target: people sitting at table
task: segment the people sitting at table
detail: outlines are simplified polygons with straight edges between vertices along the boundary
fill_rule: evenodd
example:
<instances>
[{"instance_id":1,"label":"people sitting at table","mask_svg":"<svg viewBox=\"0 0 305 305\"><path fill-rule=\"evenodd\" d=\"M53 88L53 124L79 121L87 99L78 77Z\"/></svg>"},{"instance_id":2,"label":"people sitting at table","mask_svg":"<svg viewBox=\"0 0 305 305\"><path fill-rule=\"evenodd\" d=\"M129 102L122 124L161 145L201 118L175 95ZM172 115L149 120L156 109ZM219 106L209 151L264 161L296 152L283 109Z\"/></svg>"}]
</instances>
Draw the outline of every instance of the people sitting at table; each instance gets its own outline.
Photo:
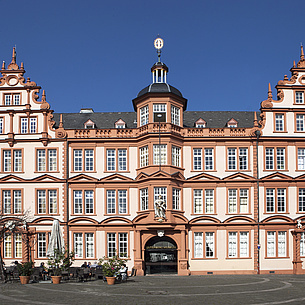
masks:
<instances>
[{"instance_id":1,"label":"people sitting at table","mask_svg":"<svg viewBox=\"0 0 305 305\"><path fill-rule=\"evenodd\" d=\"M87 268L88 266L87 262L85 261L81 266L81 268Z\"/></svg>"},{"instance_id":2,"label":"people sitting at table","mask_svg":"<svg viewBox=\"0 0 305 305\"><path fill-rule=\"evenodd\" d=\"M39 269L40 272L42 276L42 278L44 281L48 279L48 271L44 264L44 262L41 262Z\"/></svg>"},{"instance_id":3,"label":"people sitting at table","mask_svg":"<svg viewBox=\"0 0 305 305\"><path fill-rule=\"evenodd\" d=\"M122 281L126 281L127 279L127 269L126 264L123 264L119 270L120 275L121 273Z\"/></svg>"}]
</instances>

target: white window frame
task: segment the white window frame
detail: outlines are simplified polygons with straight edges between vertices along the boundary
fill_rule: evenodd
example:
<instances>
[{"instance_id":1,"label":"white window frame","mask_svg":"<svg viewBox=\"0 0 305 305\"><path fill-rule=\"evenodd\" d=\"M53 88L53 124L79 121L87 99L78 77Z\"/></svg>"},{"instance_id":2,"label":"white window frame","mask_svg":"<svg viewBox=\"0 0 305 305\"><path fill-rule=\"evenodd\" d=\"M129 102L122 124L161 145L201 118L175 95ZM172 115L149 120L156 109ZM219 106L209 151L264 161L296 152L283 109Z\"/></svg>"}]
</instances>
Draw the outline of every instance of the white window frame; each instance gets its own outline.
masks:
<instances>
[{"instance_id":1,"label":"white window frame","mask_svg":"<svg viewBox=\"0 0 305 305\"><path fill-rule=\"evenodd\" d=\"M305 118L304 114L296 114L296 131L299 132L303 132L305 131L305 127L304 118Z\"/></svg>"},{"instance_id":2,"label":"white window frame","mask_svg":"<svg viewBox=\"0 0 305 305\"><path fill-rule=\"evenodd\" d=\"M172 191L172 200L173 210L179 210L181 209L180 204L180 198L181 190L177 188L173 188Z\"/></svg>"},{"instance_id":3,"label":"white window frame","mask_svg":"<svg viewBox=\"0 0 305 305\"><path fill-rule=\"evenodd\" d=\"M181 167L181 148L176 146L172 146L172 165L174 166Z\"/></svg>"},{"instance_id":4,"label":"white window frame","mask_svg":"<svg viewBox=\"0 0 305 305\"><path fill-rule=\"evenodd\" d=\"M153 147L153 157L154 165L160 165L160 161L161 161L161 165L166 165L167 163L167 145L165 144L154 144ZM161 151L161 157L160 159L159 150Z\"/></svg>"},{"instance_id":5,"label":"white window frame","mask_svg":"<svg viewBox=\"0 0 305 305\"><path fill-rule=\"evenodd\" d=\"M141 126L145 125L149 123L149 110L148 105L145 106L140 108L140 126Z\"/></svg>"},{"instance_id":6,"label":"white window frame","mask_svg":"<svg viewBox=\"0 0 305 305\"><path fill-rule=\"evenodd\" d=\"M298 161L298 170L305 170L305 148L299 148L297 149L298 157L297 155Z\"/></svg>"},{"instance_id":7,"label":"white window frame","mask_svg":"<svg viewBox=\"0 0 305 305\"><path fill-rule=\"evenodd\" d=\"M298 191L298 212L304 213L305 211L305 188L299 188Z\"/></svg>"},{"instance_id":8,"label":"white window frame","mask_svg":"<svg viewBox=\"0 0 305 305\"><path fill-rule=\"evenodd\" d=\"M205 170L214 170L214 149L212 148L204 148L204 164Z\"/></svg>"},{"instance_id":9,"label":"white window frame","mask_svg":"<svg viewBox=\"0 0 305 305\"><path fill-rule=\"evenodd\" d=\"M274 148L270 147L266 147L265 150L265 169L268 170L274 170Z\"/></svg>"},{"instance_id":10,"label":"white window frame","mask_svg":"<svg viewBox=\"0 0 305 305\"><path fill-rule=\"evenodd\" d=\"M296 91L295 94L295 103L298 104L304 104L304 92L300 91Z\"/></svg>"},{"instance_id":11,"label":"white window frame","mask_svg":"<svg viewBox=\"0 0 305 305\"><path fill-rule=\"evenodd\" d=\"M193 148L193 167L194 171L202 171L202 148Z\"/></svg>"},{"instance_id":12,"label":"white window frame","mask_svg":"<svg viewBox=\"0 0 305 305\"><path fill-rule=\"evenodd\" d=\"M285 148L279 147L277 147L276 150L276 166L277 170L285 170Z\"/></svg>"},{"instance_id":13,"label":"white window frame","mask_svg":"<svg viewBox=\"0 0 305 305\"><path fill-rule=\"evenodd\" d=\"M148 210L148 188L142 188L144 189L140 189L140 209L141 211Z\"/></svg>"},{"instance_id":14,"label":"white window frame","mask_svg":"<svg viewBox=\"0 0 305 305\"><path fill-rule=\"evenodd\" d=\"M47 234L44 232L38 232L37 235L37 257L40 258L44 258L46 257L47 247Z\"/></svg>"},{"instance_id":15,"label":"white window frame","mask_svg":"<svg viewBox=\"0 0 305 305\"><path fill-rule=\"evenodd\" d=\"M75 258L83 258L83 233L74 233L74 246Z\"/></svg>"},{"instance_id":16,"label":"white window frame","mask_svg":"<svg viewBox=\"0 0 305 305\"><path fill-rule=\"evenodd\" d=\"M171 122L172 124L180 126L180 108L177 107L173 105L171 105Z\"/></svg>"},{"instance_id":17,"label":"white window frame","mask_svg":"<svg viewBox=\"0 0 305 305\"><path fill-rule=\"evenodd\" d=\"M284 118L284 114L282 113L275 113L275 131L278 132L283 132L284 130L284 122L285 124Z\"/></svg>"},{"instance_id":18,"label":"white window frame","mask_svg":"<svg viewBox=\"0 0 305 305\"><path fill-rule=\"evenodd\" d=\"M228 154L228 170L237 170L237 150L236 148L232 148L230 147L227 152Z\"/></svg>"},{"instance_id":19,"label":"white window frame","mask_svg":"<svg viewBox=\"0 0 305 305\"><path fill-rule=\"evenodd\" d=\"M148 146L145 146L140 148L140 167L144 167L149 165L149 159Z\"/></svg>"},{"instance_id":20,"label":"white window frame","mask_svg":"<svg viewBox=\"0 0 305 305\"><path fill-rule=\"evenodd\" d=\"M214 214L214 189L205 189L205 213L208 214Z\"/></svg>"}]
</instances>

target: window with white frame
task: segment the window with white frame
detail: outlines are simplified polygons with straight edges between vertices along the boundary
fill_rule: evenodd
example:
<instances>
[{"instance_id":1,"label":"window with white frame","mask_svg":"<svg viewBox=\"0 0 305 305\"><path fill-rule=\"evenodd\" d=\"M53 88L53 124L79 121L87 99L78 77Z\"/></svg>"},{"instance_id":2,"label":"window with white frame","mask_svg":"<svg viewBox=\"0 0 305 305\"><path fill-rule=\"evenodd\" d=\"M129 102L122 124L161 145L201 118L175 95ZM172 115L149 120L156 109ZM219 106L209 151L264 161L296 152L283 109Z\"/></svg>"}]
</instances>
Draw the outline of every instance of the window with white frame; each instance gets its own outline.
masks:
<instances>
[{"instance_id":1,"label":"window with white frame","mask_svg":"<svg viewBox=\"0 0 305 305\"><path fill-rule=\"evenodd\" d=\"M228 170L236 170L237 168L237 152L236 148L228 148Z\"/></svg>"},{"instance_id":2,"label":"window with white frame","mask_svg":"<svg viewBox=\"0 0 305 305\"><path fill-rule=\"evenodd\" d=\"M172 146L172 165L175 166L180 167L181 165L181 149L180 147Z\"/></svg>"},{"instance_id":3,"label":"window with white frame","mask_svg":"<svg viewBox=\"0 0 305 305\"><path fill-rule=\"evenodd\" d=\"M180 109L178 107L171 105L171 123L176 125L180 125Z\"/></svg>"},{"instance_id":4,"label":"window with white frame","mask_svg":"<svg viewBox=\"0 0 305 305\"><path fill-rule=\"evenodd\" d=\"M301 132L305 131L304 116L303 114L296 114L296 131Z\"/></svg>"},{"instance_id":5,"label":"window with white frame","mask_svg":"<svg viewBox=\"0 0 305 305\"><path fill-rule=\"evenodd\" d=\"M284 170L285 168L285 148L277 148L276 151L276 166L277 170Z\"/></svg>"},{"instance_id":6,"label":"window with white frame","mask_svg":"<svg viewBox=\"0 0 305 305\"><path fill-rule=\"evenodd\" d=\"M145 107L140 108L140 126L141 126L145 125L149 123L149 110L148 106L143 106Z\"/></svg>"},{"instance_id":7,"label":"window with white frame","mask_svg":"<svg viewBox=\"0 0 305 305\"><path fill-rule=\"evenodd\" d=\"M273 170L274 168L274 148L266 148L265 151L265 169L268 170Z\"/></svg>"},{"instance_id":8,"label":"window with white frame","mask_svg":"<svg viewBox=\"0 0 305 305\"><path fill-rule=\"evenodd\" d=\"M21 233L17 233L15 234L14 235L14 254L15 258L22 258L22 237Z\"/></svg>"},{"instance_id":9,"label":"window with white frame","mask_svg":"<svg viewBox=\"0 0 305 305\"><path fill-rule=\"evenodd\" d=\"M229 213L237 213L237 189L229 189L228 192L228 209Z\"/></svg>"},{"instance_id":10,"label":"window with white frame","mask_svg":"<svg viewBox=\"0 0 305 305\"><path fill-rule=\"evenodd\" d=\"M57 214L58 209L57 198L57 190L37 190L37 208L38 214Z\"/></svg>"},{"instance_id":11,"label":"window with white frame","mask_svg":"<svg viewBox=\"0 0 305 305\"><path fill-rule=\"evenodd\" d=\"M249 257L249 232L229 232L228 235L228 257L230 258Z\"/></svg>"},{"instance_id":12,"label":"window with white frame","mask_svg":"<svg viewBox=\"0 0 305 305\"><path fill-rule=\"evenodd\" d=\"M117 253L119 257L123 258L127 258L128 256L128 233L107 233L107 256L110 257L114 257Z\"/></svg>"},{"instance_id":13,"label":"window with white frame","mask_svg":"<svg viewBox=\"0 0 305 305\"><path fill-rule=\"evenodd\" d=\"M125 149L107 149L106 152L106 156L107 160L106 161L107 171L117 171L115 170L122 171L126 171L127 169L127 150Z\"/></svg>"},{"instance_id":14,"label":"window with white frame","mask_svg":"<svg viewBox=\"0 0 305 305\"><path fill-rule=\"evenodd\" d=\"M278 113L276 113L275 116L275 131L281 132L279 131L284 131L284 114Z\"/></svg>"},{"instance_id":15,"label":"window with white frame","mask_svg":"<svg viewBox=\"0 0 305 305\"><path fill-rule=\"evenodd\" d=\"M4 132L4 118L0 117L0 134L3 134Z\"/></svg>"},{"instance_id":16,"label":"window with white frame","mask_svg":"<svg viewBox=\"0 0 305 305\"><path fill-rule=\"evenodd\" d=\"M127 190L107 190L106 193L107 199L106 197L107 207L107 214L126 214L127 212Z\"/></svg>"},{"instance_id":17,"label":"window with white frame","mask_svg":"<svg viewBox=\"0 0 305 305\"><path fill-rule=\"evenodd\" d=\"M12 249L12 234L5 234L4 239L4 248L3 250L4 254L4 258L12 258L13 254Z\"/></svg>"},{"instance_id":18,"label":"window with white frame","mask_svg":"<svg viewBox=\"0 0 305 305\"><path fill-rule=\"evenodd\" d=\"M3 150L3 171L6 172L21 172L22 170L22 151L20 150Z\"/></svg>"},{"instance_id":19,"label":"window with white frame","mask_svg":"<svg viewBox=\"0 0 305 305\"><path fill-rule=\"evenodd\" d=\"M205 212L206 214L210 214L214 213L214 190L212 189L205 189Z\"/></svg>"},{"instance_id":20,"label":"window with white frame","mask_svg":"<svg viewBox=\"0 0 305 305\"><path fill-rule=\"evenodd\" d=\"M295 94L295 103L298 104L303 104L304 102L304 93L301 91L296 91Z\"/></svg>"},{"instance_id":21,"label":"window with white frame","mask_svg":"<svg viewBox=\"0 0 305 305\"><path fill-rule=\"evenodd\" d=\"M205 170L214 170L214 149L212 148L205 148L204 151L204 164Z\"/></svg>"},{"instance_id":22,"label":"window with white frame","mask_svg":"<svg viewBox=\"0 0 305 305\"><path fill-rule=\"evenodd\" d=\"M2 210L4 214L18 214L22 212L22 194L21 190L3 190L2 193L2 204L3 202Z\"/></svg>"},{"instance_id":23,"label":"window with white frame","mask_svg":"<svg viewBox=\"0 0 305 305\"><path fill-rule=\"evenodd\" d=\"M161 198L166 204L167 207L167 188L165 187L154 187L154 202L159 199L159 196L160 194L162 198Z\"/></svg>"},{"instance_id":24,"label":"window with white frame","mask_svg":"<svg viewBox=\"0 0 305 305\"><path fill-rule=\"evenodd\" d=\"M37 118L30 118L30 126L29 133L36 133L37 131Z\"/></svg>"},{"instance_id":25,"label":"window with white frame","mask_svg":"<svg viewBox=\"0 0 305 305\"><path fill-rule=\"evenodd\" d=\"M92 190L74 190L73 193L74 210L74 214L83 214L83 210L85 214L93 214L94 212L94 191Z\"/></svg>"},{"instance_id":26,"label":"window with white frame","mask_svg":"<svg viewBox=\"0 0 305 305\"><path fill-rule=\"evenodd\" d=\"M83 258L83 234L81 233L74 233L74 246L75 258Z\"/></svg>"},{"instance_id":27,"label":"window with white frame","mask_svg":"<svg viewBox=\"0 0 305 305\"><path fill-rule=\"evenodd\" d=\"M37 171L43 172L48 171L57 171L57 150L55 149L37 149L36 155L37 165Z\"/></svg>"},{"instance_id":28,"label":"window with white frame","mask_svg":"<svg viewBox=\"0 0 305 305\"><path fill-rule=\"evenodd\" d=\"M11 94L12 93L8 94L5 94L4 97L4 105L20 105L20 93L15 94Z\"/></svg>"},{"instance_id":29,"label":"window with white frame","mask_svg":"<svg viewBox=\"0 0 305 305\"><path fill-rule=\"evenodd\" d=\"M74 171L84 171L82 170L89 171L93 171L94 169L94 150L92 149L74 149L73 152L73 159ZM84 159L83 157L84 155Z\"/></svg>"},{"instance_id":30,"label":"window with white frame","mask_svg":"<svg viewBox=\"0 0 305 305\"><path fill-rule=\"evenodd\" d=\"M299 188L298 193L298 212L305 212L305 188Z\"/></svg>"},{"instance_id":31,"label":"window with white frame","mask_svg":"<svg viewBox=\"0 0 305 305\"><path fill-rule=\"evenodd\" d=\"M202 149L200 148L194 148L193 151L193 169L196 170L202 170Z\"/></svg>"},{"instance_id":32,"label":"window with white frame","mask_svg":"<svg viewBox=\"0 0 305 305\"><path fill-rule=\"evenodd\" d=\"M85 257L88 258L94 258L94 233L85 233Z\"/></svg>"},{"instance_id":33,"label":"window with white frame","mask_svg":"<svg viewBox=\"0 0 305 305\"><path fill-rule=\"evenodd\" d=\"M153 104L153 108L154 122L166 122L166 104Z\"/></svg>"},{"instance_id":34,"label":"window with white frame","mask_svg":"<svg viewBox=\"0 0 305 305\"><path fill-rule=\"evenodd\" d=\"M180 210L180 192L181 190L177 188L173 188L172 191L172 199L173 209L176 210Z\"/></svg>"},{"instance_id":35,"label":"window with white frame","mask_svg":"<svg viewBox=\"0 0 305 305\"><path fill-rule=\"evenodd\" d=\"M35 117L32 117L28 118L21 118L21 126L20 131L22 134L29 133L36 133L37 131L37 118Z\"/></svg>"},{"instance_id":36,"label":"window with white frame","mask_svg":"<svg viewBox=\"0 0 305 305\"><path fill-rule=\"evenodd\" d=\"M274 212L281 213L285 213L286 211L286 189L284 188L267 188L266 191L266 212L269 213L276 213Z\"/></svg>"},{"instance_id":37,"label":"window with white frame","mask_svg":"<svg viewBox=\"0 0 305 305\"><path fill-rule=\"evenodd\" d=\"M194 200L194 213L197 214L203 214L201 213L209 214L213 214L214 212L214 190L212 189L206 189L204 190L200 189L195 189L193 192L194 197L193 202Z\"/></svg>"},{"instance_id":38,"label":"window with white frame","mask_svg":"<svg viewBox=\"0 0 305 305\"><path fill-rule=\"evenodd\" d=\"M214 232L195 232L194 235L194 258L214 258L215 256L215 236ZM203 242L205 242L205 249L203 249Z\"/></svg>"},{"instance_id":39,"label":"window with white frame","mask_svg":"<svg viewBox=\"0 0 305 305\"><path fill-rule=\"evenodd\" d=\"M145 189L140 189L140 205L141 211L148 210L148 188L143 188Z\"/></svg>"},{"instance_id":40,"label":"window with white frame","mask_svg":"<svg viewBox=\"0 0 305 305\"><path fill-rule=\"evenodd\" d=\"M149 165L149 159L148 150L148 146L145 146L140 148L140 167L144 167Z\"/></svg>"},{"instance_id":41,"label":"window with white frame","mask_svg":"<svg viewBox=\"0 0 305 305\"><path fill-rule=\"evenodd\" d=\"M161 144L162 145L156 144L154 145L153 146L153 153L154 153L153 157L154 165L163 165L167 164L167 145Z\"/></svg>"},{"instance_id":42,"label":"window with white frame","mask_svg":"<svg viewBox=\"0 0 305 305\"><path fill-rule=\"evenodd\" d=\"M301 233L300 246L300 256L305 256L305 233L303 232Z\"/></svg>"},{"instance_id":43,"label":"window with white frame","mask_svg":"<svg viewBox=\"0 0 305 305\"><path fill-rule=\"evenodd\" d=\"M305 148L298 148L297 152L298 156L297 154L298 164L298 170L305 170Z\"/></svg>"},{"instance_id":44,"label":"window with white frame","mask_svg":"<svg viewBox=\"0 0 305 305\"><path fill-rule=\"evenodd\" d=\"M21 118L21 128L20 130L22 134L28 133L28 118Z\"/></svg>"},{"instance_id":45,"label":"window with white frame","mask_svg":"<svg viewBox=\"0 0 305 305\"><path fill-rule=\"evenodd\" d=\"M242 170L247 170L248 168L248 148L239 148L239 169Z\"/></svg>"},{"instance_id":46,"label":"window with white frame","mask_svg":"<svg viewBox=\"0 0 305 305\"><path fill-rule=\"evenodd\" d=\"M3 245L4 247L3 251L4 255L4 258L22 258L22 237L21 233L17 233L13 234L9 233L10 234L5 234L4 237Z\"/></svg>"},{"instance_id":47,"label":"window with white frame","mask_svg":"<svg viewBox=\"0 0 305 305\"><path fill-rule=\"evenodd\" d=\"M228 212L231 213L248 213L249 211L249 189L243 188L241 189L228 189Z\"/></svg>"},{"instance_id":48,"label":"window with white frame","mask_svg":"<svg viewBox=\"0 0 305 305\"><path fill-rule=\"evenodd\" d=\"M287 255L287 232L285 231L267 231L267 247L266 251L267 257L286 257Z\"/></svg>"},{"instance_id":49,"label":"window with white frame","mask_svg":"<svg viewBox=\"0 0 305 305\"><path fill-rule=\"evenodd\" d=\"M38 258L42 258L46 257L47 248L47 244L46 233L38 233L37 236L37 256Z\"/></svg>"},{"instance_id":50,"label":"window with white frame","mask_svg":"<svg viewBox=\"0 0 305 305\"><path fill-rule=\"evenodd\" d=\"M203 212L203 190L199 189L195 189L194 192L194 213L197 214L202 214Z\"/></svg>"}]
</instances>

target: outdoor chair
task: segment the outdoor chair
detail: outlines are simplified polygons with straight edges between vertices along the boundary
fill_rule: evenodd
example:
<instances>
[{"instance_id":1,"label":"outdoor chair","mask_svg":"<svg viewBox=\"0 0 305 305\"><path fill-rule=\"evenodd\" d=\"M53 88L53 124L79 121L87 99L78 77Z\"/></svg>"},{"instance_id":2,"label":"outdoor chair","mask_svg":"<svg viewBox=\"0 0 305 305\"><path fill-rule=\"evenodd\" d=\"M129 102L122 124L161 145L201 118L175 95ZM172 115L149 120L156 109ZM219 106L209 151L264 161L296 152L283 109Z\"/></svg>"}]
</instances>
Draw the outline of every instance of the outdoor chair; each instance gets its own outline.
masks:
<instances>
[{"instance_id":1,"label":"outdoor chair","mask_svg":"<svg viewBox=\"0 0 305 305\"><path fill-rule=\"evenodd\" d=\"M30 278L33 282L38 282L42 280L42 275L41 268L37 267L35 267L33 272Z\"/></svg>"},{"instance_id":2,"label":"outdoor chair","mask_svg":"<svg viewBox=\"0 0 305 305\"><path fill-rule=\"evenodd\" d=\"M101 267L96 267L95 273L95 277L96 281L98 279L104 279L104 276L103 271Z\"/></svg>"},{"instance_id":3,"label":"outdoor chair","mask_svg":"<svg viewBox=\"0 0 305 305\"><path fill-rule=\"evenodd\" d=\"M90 268L86 267L88 268L84 268L83 270L84 274L83 272L84 280L85 281L87 281L90 277L91 279L91 273Z\"/></svg>"},{"instance_id":4,"label":"outdoor chair","mask_svg":"<svg viewBox=\"0 0 305 305\"><path fill-rule=\"evenodd\" d=\"M75 282L78 278L78 268L76 267L70 267L69 270L69 280L75 280Z\"/></svg>"}]
</instances>

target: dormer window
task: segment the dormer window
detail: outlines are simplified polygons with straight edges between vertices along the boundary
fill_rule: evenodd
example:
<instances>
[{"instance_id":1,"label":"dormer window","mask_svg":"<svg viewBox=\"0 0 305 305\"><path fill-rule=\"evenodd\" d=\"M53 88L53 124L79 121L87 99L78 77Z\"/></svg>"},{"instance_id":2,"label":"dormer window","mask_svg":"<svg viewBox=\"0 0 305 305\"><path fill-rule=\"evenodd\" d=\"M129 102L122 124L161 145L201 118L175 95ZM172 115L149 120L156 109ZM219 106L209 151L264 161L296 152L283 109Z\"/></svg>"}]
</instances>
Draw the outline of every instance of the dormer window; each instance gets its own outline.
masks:
<instances>
[{"instance_id":1,"label":"dormer window","mask_svg":"<svg viewBox=\"0 0 305 305\"><path fill-rule=\"evenodd\" d=\"M195 127L198 128L205 128L206 126L206 121L201 118L199 119L195 122Z\"/></svg>"},{"instance_id":2,"label":"dormer window","mask_svg":"<svg viewBox=\"0 0 305 305\"><path fill-rule=\"evenodd\" d=\"M20 105L20 94L18 93L19 94L15 94L9 93L11 94L4 94L4 105Z\"/></svg>"},{"instance_id":3,"label":"dormer window","mask_svg":"<svg viewBox=\"0 0 305 305\"><path fill-rule=\"evenodd\" d=\"M153 108L154 122L166 122L166 104L153 104Z\"/></svg>"},{"instance_id":4,"label":"dormer window","mask_svg":"<svg viewBox=\"0 0 305 305\"><path fill-rule=\"evenodd\" d=\"M115 123L115 128L126 128L126 123L121 119L120 119L116 122Z\"/></svg>"},{"instance_id":5,"label":"dormer window","mask_svg":"<svg viewBox=\"0 0 305 305\"><path fill-rule=\"evenodd\" d=\"M96 127L95 123L90 119L88 120L84 123L84 128L87 129L92 129Z\"/></svg>"},{"instance_id":6,"label":"dormer window","mask_svg":"<svg viewBox=\"0 0 305 305\"><path fill-rule=\"evenodd\" d=\"M233 118L231 119L227 122L227 127L231 128L238 127L238 122Z\"/></svg>"}]
</instances>

